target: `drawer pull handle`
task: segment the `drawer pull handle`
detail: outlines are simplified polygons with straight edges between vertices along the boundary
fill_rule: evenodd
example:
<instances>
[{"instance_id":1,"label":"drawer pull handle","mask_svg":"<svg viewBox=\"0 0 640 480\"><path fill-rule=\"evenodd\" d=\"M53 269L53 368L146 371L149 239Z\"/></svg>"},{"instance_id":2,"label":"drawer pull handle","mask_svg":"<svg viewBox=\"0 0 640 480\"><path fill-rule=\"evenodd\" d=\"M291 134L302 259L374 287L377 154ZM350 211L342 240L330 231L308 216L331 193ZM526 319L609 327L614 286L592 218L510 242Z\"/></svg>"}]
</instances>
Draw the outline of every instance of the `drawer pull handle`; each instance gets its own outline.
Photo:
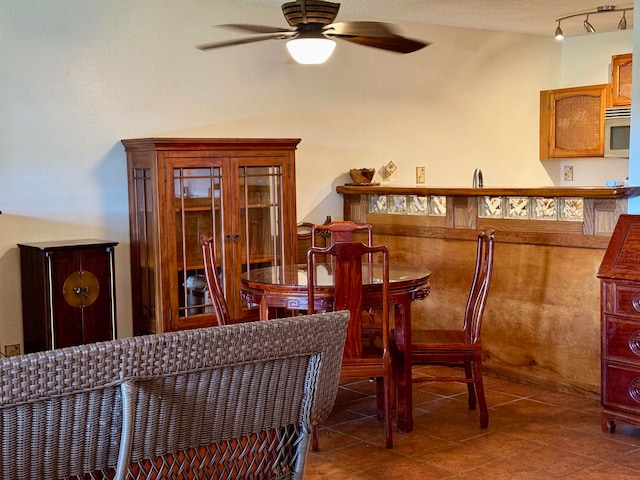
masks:
<instances>
[{"instance_id":1,"label":"drawer pull handle","mask_svg":"<svg viewBox=\"0 0 640 480\"><path fill-rule=\"evenodd\" d=\"M635 294L632 300L632 305L635 310L639 312L640 312L640 294Z\"/></svg>"},{"instance_id":2,"label":"drawer pull handle","mask_svg":"<svg viewBox=\"0 0 640 480\"><path fill-rule=\"evenodd\" d=\"M631 351L638 356L640 356L640 330L636 330L629 335L628 340L628 345Z\"/></svg>"},{"instance_id":3,"label":"drawer pull handle","mask_svg":"<svg viewBox=\"0 0 640 480\"><path fill-rule=\"evenodd\" d=\"M635 377L635 378L631 380L629 384L628 389L630 396L635 402L640 403L640 377Z\"/></svg>"}]
</instances>

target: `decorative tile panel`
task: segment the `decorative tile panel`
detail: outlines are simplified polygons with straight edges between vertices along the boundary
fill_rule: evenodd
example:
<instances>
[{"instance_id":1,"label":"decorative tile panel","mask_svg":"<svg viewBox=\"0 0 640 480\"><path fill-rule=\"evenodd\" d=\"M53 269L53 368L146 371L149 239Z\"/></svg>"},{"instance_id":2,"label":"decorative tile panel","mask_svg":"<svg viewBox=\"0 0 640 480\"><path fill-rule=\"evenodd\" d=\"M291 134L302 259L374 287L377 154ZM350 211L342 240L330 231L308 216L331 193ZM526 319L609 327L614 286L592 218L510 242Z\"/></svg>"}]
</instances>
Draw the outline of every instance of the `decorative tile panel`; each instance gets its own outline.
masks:
<instances>
[{"instance_id":1,"label":"decorative tile panel","mask_svg":"<svg viewBox=\"0 0 640 480\"><path fill-rule=\"evenodd\" d=\"M408 195L408 204L407 213L411 215L426 215L429 213L428 206L428 196Z\"/></svg>"},{"instance_id":2,"label":"decorative tile panel","mask_svg":"<svg viewBox=\"0 0 640 480\"><path fill-rule=\"evenodd\" d=\"M429 214L433 216L446 216L446 196L431 196L429 204Z\"/></svg>"},{"instance_id":3,"label":"decorative tile panel","mask_svg":"<svg viewBox=\"0 0 640 480\"><path fill-rule=\"evenodd\" d=\"M387 195L369 195L369 213L387 213Z\"/></svg>"},{"instance_id":4,"label":"decorative tile panel","mask_svg":"<svg viewBox=\"0 0 640 480\"><path fill-rule=\"evenodd\" d=\"M406 195L388 195L388 212L392 214L407 214L407 199Z\"/></svg>"},{"instance_id":5,"label":"decorative tile panel","mask_svg":"<svg viewBox=\"0 0 640 480\"><path fill-rule=\"evenodd\" d=\"M571 197L565 197L561 198L559 215L560 220L571 221L583 221L583 198Z\"/></svg>"},{"instance_id":6,"label":"decorative tile panel","mask_svg":"<svg viewBox=\"0 0 640 480\"><path fill-rule=\"evenodd\" d=\"M506 218L510 218L529 219L529 197L506 197L505 202Z\"/></svg>"},{"instance_id":7,"label":"decorative tile panel","mask_svg":"<svg viewBox=\"0 0 640 480\"><path fill-rule=\"evenodd\" d=\"M483 196L478 198L478 216L485 218L500 218L503 216L502 203L502 197Z\"/></svg>"},{"instance_id":8,"label":"decorative tile panel","mask_svg":"<svg viewBox=\"0 0 640 480\"><path fill-rule=\"evenodd\" d=\"M558 216L557 211L557 198L531 197L531 218L535 220L557 220Z\"/></svg>"}]
</instances>

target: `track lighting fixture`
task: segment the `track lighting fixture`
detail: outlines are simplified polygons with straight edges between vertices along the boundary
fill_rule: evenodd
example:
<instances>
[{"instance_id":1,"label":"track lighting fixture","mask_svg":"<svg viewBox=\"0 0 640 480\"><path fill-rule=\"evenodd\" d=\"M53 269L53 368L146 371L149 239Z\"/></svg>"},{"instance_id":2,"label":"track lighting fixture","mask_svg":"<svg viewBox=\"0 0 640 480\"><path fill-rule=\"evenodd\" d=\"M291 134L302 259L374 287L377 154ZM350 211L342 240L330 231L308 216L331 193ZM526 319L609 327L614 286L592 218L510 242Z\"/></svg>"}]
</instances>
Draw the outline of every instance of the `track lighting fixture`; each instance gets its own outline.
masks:
<instances>
[{"instance_id":1,"label":"track lighting fixture","mask_svg":"<svg viewBox=\"0 0 640 480\"><path fill-rule=\"evenodd\" d=\"M622 16L617 26L618 30L626 30L627 26L626 11L633 10L633 6L621 8L618 8L614 5L601 5L595 10L567 15L556 19L557 24L554 37L558 40L562 40L564 37L564 33L561 27L561 22L568 19L578 17L584 16L583 25L587 33L596 33L596 28L589 22L589 17L595 15L605 13L617 13L621 12Z\"/></svg>"}]
</instances>

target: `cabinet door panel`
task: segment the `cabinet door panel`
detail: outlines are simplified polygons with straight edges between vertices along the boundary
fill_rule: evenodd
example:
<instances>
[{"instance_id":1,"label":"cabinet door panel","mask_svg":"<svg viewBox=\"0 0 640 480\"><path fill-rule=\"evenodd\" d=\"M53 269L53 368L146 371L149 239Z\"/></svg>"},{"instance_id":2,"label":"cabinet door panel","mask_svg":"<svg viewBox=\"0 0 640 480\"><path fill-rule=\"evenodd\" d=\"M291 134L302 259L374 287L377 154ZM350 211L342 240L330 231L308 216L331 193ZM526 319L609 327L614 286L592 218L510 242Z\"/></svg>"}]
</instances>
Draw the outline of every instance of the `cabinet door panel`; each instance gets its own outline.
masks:
<instances>
[{"instance_id":1,"label":"cabinet door panel","mask_svg":"<svg viewBox=\"0 0 640 480\"><path fill-rule=\"evenodd\" d=\"M105 340L113 338L112 311L112 292L110 292L110 270L109 257L103 248L90 248L79 250L63 250L51 252L52 293L53 309L55 319L53 329L54 338L53 347L58 348ZM76 287L78 299L69 298L75 293L64 295L71 279L81 279ZM96 297L89 300L89 294L84 290L91 284L91 295Z\"/></svg>"},{"instance_id":2,"label":"cabinet door panel","mask_svg":"<svg viewBox=\"0 0 640 480\"><path fill-rule=\"evenodd\" d=\"M631 105L632 87L632 53L617 55L612 56L612 98L611 100L612 106L624 106Z\"/></svg>"},{"instance_id":3,"label":"cabinet door panel","mask_svg":"<svg viewBox=\"0 0 640 480\"><path fill-rule=\"evenodd\" d=\"M608 85L598 85L554 90L541 92L540 127L540 151L541 159L556 158L587 157L602 157L604 153L604 116L606 105Z\"/></svg>"},{"instance_id":4,"label":"cabinet door panel","mask_svg":"<svg viewBox=\"0 0 640 480\"><path fill-rule=\"evenodd\" d=\"M206 288L200 239L201 233L215 238L217 262L221 265L227 264L223 247L227 229L224 224L225 214L223 202L225 187L223 180L224 167L221 161L215 162L208 161L206 166L201 164L202 159L192 160L185 159L173 164L170 170L173 188L168 194L174 214L169 216L168 235L168 252L173 253L176 270L168 279L171 303L171 329L178 329L217 324Z\"/></svg>"},{"instance_id":5,"label":"cabinet door panel","mask_svg":"<svg viewBox=\"0 0 640 480\"><path fill-rule=\"evenodd\" d=\"M253 268L281 265L288 254L285 239L293 234L284 231L289 212L284 201L285 194L283 184L286 173L286 161L280 157L235 158L233 169L237 174L236 189L233 196L238 206L238 214L233 230L237 237L234 242L234 258L235 262L233 279L239 279L241 274ZM235 280L232 294L235 298L234 303L237 307L234 312L235 318L248 318L256 314L255 306L245 305L240 297L240 283Z\"/></svg>"}]
</instances>

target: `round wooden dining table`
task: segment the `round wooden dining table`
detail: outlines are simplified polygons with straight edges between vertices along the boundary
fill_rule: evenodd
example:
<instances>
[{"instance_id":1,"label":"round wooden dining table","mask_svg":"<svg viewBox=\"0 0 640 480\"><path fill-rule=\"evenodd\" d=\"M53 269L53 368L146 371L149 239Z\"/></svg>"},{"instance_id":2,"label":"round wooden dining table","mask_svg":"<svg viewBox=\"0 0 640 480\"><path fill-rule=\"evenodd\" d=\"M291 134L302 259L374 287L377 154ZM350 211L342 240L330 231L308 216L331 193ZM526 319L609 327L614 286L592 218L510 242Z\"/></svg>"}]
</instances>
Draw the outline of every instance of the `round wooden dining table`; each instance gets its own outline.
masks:
<instances>
[{"instance_id":1,"label":"round wooden dining table","mask_svg":"<svg viewBox=\"0 0 640 480\"><path fill-rule=\"evenodd\" d=\"M393 308L393 322L394 338L402 370L396 379L397 393L397 427L400 432L410 432L413 428L410 348L411 328L411 302L426 298L430 291L429 281L431 274L430 270L390 265L390 303ZM278 309L295 310L308 310L307 264L298 264L251 269L241 275L241 295L244 302L260 306L260 320L268 320L271 312ZM379 308L381 304L382 282L382 265L375 263L370 264L364 263L363 268L363 309ZM315 311L332 309L334 290L330 264L319 264L316 266Z\"/></svg>"}]
</instances>

